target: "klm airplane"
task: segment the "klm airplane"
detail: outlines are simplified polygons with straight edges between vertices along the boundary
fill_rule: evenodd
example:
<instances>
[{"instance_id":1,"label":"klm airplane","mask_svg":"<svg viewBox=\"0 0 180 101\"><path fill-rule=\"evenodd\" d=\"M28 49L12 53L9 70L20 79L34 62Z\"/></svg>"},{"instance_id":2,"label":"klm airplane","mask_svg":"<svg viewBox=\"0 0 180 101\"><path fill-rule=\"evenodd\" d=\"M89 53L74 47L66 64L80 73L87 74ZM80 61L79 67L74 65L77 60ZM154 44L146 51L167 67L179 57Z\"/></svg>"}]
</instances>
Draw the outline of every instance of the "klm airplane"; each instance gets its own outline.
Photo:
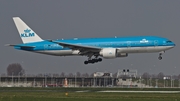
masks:
<instances>
[{"instance_id":1,"label":"klm airplane","mask_svg":"<svg viewBox=\"0 0 180 101\"><path fill-rule=\"evenodd\" d=\"M121 57L127 57L129 54L134 53L159 53L159 55L158 59L161 60L162 58L162 54L166 51L176 46L175 45L172 41L168 40L170 39L154 36L142 36L126 37L122 37L102 38L76 38L72 39L44 40L42 39L27 25L18 17L13 17L13 19L18 30L20 36L23 42L23 44L15 44L17 45L8 44L8 46L12 46L16 49L21 50L38 53L57 56L87 56L88 58L84 63L84 64L100 62L103 61L101 60L103 59L98 57L102 57L106 59L111 59Z\"/></svg>"}]
</instances>

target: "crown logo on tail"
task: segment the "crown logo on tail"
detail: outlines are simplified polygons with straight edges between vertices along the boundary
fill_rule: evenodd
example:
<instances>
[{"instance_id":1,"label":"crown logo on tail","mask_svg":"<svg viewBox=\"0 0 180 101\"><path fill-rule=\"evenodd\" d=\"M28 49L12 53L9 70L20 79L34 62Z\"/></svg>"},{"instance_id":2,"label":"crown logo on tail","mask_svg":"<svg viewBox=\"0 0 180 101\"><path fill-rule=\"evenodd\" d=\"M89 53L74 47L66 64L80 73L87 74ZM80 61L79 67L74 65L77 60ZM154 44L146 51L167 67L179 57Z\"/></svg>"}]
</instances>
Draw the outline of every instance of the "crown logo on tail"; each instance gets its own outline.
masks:
<instances>
[{"instance_id":1,"label":"crown logo on tail","mask_svg":"<svg viewBox=\"0 0 180 101\"><path fill-rule=\"evenodd\" d=\"M27 29L23 31L26 33L30 33L31 30Z\"/></svg>"}]
</instances>

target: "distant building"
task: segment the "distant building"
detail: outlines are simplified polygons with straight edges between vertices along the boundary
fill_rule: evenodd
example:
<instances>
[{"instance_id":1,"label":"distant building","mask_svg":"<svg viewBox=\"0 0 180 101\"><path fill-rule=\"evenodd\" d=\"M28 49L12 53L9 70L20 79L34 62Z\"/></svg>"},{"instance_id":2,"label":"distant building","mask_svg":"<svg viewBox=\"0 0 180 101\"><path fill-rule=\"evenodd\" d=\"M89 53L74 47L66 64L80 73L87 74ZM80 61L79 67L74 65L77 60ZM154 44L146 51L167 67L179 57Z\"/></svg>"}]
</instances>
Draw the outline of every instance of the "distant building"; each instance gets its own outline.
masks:
<instances>
[{"instance_id":1,"label":"distant building","mask_svg":"<svg viewBox=\"0 0 180 101\"><path fill-rule=\"evenodd\" d=\"M102 72L95 72L93 75L93 77L112 77L112 73Z\"/></svg>"}]
</instances>

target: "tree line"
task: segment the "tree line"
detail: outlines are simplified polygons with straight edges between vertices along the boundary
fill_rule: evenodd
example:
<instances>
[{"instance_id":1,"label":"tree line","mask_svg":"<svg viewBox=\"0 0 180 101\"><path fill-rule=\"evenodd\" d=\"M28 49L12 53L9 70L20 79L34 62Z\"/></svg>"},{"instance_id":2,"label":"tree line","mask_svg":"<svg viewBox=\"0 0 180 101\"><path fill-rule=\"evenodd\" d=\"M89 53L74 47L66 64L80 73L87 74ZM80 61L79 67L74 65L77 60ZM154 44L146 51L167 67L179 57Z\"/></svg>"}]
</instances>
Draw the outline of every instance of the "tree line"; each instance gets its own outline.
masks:
<instances>
[{"instance_id":1,"label":"tree line","mask_svg":"<svg viewBox=\"0 0 180 101\"><path fill-rule=\"evenodd\" d=\"M29 73L29 76L44 77L44 76L51 77L76 77L74 76L79 77L93 77L93 74L95 73L88 74L90 73L82 73L78 72L74 73L70 73L66 74L67 73L63 72L59 74L57 73L46 73L44 74L40 73L36 75L32 74L31 76ZM21 65L22 64L16 63L11 63L13 64L9 64L7 68L7 75L10 76L21 76L25 75L25 71ZM180 74L178 75L166 75L162 72L161 72L158 74L150 74L147 72L146 72L142 74L141 77L142 78L147 79L151 78L162 79L165 77L172 77L174 79L180 79ZM115 73L114 72L113 77L117 77L117 73ZM28 76L27 73L26 76ZM5 74L4 75L5 77Z\"/></svg>"}]
</instances>

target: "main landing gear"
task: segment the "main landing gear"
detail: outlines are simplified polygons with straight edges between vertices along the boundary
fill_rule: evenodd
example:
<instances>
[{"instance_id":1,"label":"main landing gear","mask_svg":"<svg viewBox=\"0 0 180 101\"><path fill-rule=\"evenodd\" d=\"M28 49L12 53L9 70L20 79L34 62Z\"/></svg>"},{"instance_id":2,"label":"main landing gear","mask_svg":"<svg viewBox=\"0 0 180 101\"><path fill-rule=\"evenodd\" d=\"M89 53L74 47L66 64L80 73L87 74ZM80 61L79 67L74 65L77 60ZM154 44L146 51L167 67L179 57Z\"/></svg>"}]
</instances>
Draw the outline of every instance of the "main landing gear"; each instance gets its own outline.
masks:
<instances>
[{"instance_id":1,"label":"main landing gear","mask_svg":"<svg viewBox=\"0 0 180 101\"><path fill-rule=\"evenodd\" d=\"M96 58L94 59L89 59L88 61L84 61L84 64L93 63L91 64L95 63L103 61L102 60L102 58Z\"/></svg>"}]
</instances>

